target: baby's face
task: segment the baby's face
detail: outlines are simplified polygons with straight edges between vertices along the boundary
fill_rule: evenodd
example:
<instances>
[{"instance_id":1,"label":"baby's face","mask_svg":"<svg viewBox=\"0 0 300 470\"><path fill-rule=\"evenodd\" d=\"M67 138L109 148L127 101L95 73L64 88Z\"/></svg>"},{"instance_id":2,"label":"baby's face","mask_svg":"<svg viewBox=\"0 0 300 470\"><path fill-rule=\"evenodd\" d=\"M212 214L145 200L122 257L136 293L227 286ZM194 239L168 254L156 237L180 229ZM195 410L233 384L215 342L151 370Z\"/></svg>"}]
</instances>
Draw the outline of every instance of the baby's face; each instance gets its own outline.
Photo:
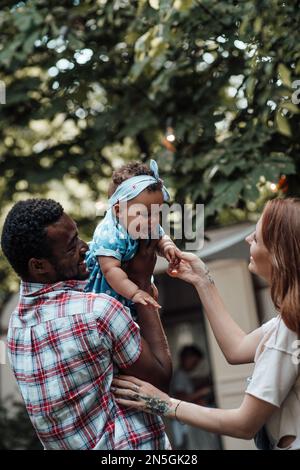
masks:
<instances>
[{"instance_id":1,"label":"baby's face","mask_svg":"<svg viewBox=\"0 0 300 470\"><path fill-rule=\"evenodd\" d=\"M160 222L160 210L164 200L162 191L149 191L146 189L135 198L127 202L123 208L121 203L118 216L120 223L124 226L133 239L142 238L149 238L150 233L154 239L155 235L158 239L158 233L157 228Z\"/></svg>"}]
</instances>

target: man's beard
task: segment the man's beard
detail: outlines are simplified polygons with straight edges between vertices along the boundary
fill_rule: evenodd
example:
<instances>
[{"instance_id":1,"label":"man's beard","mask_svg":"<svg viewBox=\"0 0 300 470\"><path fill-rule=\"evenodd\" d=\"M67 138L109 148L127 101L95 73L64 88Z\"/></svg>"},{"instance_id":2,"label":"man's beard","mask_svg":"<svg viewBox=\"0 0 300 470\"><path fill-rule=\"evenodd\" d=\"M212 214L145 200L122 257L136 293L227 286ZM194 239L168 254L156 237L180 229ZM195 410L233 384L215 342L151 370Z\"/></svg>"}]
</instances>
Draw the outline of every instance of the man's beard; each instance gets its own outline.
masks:
<instances>
[{"instance_id":1,"label":"man's beard","mask_svg":"<svg viewBox=\"0 0 300 470\"><path fill-rule=\"evenodd\" d=\"M61 266L57 263L53 261L53 266L55 270L57 281L57 282L62 281L75 280L82 281L87 280L89 276L89 272L84 272L80 270L80 267L78 263L76 266L76 271L75 269L69 272L67 271Z\"/></svg>"}]
</instances>

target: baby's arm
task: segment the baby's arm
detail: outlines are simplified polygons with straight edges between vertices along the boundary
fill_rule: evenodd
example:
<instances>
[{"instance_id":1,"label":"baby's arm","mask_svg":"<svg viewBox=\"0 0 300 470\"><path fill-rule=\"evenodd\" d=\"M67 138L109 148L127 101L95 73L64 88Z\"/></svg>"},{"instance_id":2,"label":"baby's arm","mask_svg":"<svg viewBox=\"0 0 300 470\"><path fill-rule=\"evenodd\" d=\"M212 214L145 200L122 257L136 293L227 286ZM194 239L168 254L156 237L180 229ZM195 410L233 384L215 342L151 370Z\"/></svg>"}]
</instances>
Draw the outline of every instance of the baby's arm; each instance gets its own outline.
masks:
<instances>
[{"instance_id":1,"label":"baby's arm","mask_svg":"<svg viewBox=\"0 0 300 470\"><path fill-rule=\"evenodd\" d=\"M181 252L174 243L171 239L171 238L164 234L162 238L159 239L157 246L157 250L159 255L166 258L175 270L178 265L179 265L181 258Z\"/></svg>"},{"instance_id":2,"label":"baby's arm","mask_svg":"<svg viewBox=\"0 0 300 470\"><path fill-rule=\"evenodd\" d=\"M102 272L105 278L109 284L117 293L126 298L133 301L135 303L140 303L144 305L150 304L157 308L160 308L160 305L146 292L138 288L136 284L130 280L125 272L121 267L121 262L114 257L102 256L98 256L98 261Z\"/></svg>"}]
</instances>

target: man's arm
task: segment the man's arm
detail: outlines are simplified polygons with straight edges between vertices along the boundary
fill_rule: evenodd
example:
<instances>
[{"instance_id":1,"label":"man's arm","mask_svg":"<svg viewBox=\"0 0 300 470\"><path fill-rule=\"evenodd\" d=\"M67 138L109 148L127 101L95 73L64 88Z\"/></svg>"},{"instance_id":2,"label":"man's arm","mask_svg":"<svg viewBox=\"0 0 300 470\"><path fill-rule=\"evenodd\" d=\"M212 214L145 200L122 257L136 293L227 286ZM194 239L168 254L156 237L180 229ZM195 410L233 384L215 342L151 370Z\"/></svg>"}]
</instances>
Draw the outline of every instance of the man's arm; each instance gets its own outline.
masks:
<instances>
[{"instance_id":1,"label":"man's arm","mask_svg":"<svg viewBox=\"0 0 300 470\"><path fill-rule=\"evenodd\" d=\"M136 362L124 371L127 375L131 374L143 380L147 380L154 385L166 390L168 390L172 374L172 362L167 339L162 326L158 310L149 305L136 304L141 335L141 354ZM139 250L135 257L130 261L126 267L127 272L130 279L137 284L140 289L152 294L151 277L156 262L155 249L155 242L151 242L149 246L146 245L145 241L141 240Z\"/></svg>"}]
</instances>

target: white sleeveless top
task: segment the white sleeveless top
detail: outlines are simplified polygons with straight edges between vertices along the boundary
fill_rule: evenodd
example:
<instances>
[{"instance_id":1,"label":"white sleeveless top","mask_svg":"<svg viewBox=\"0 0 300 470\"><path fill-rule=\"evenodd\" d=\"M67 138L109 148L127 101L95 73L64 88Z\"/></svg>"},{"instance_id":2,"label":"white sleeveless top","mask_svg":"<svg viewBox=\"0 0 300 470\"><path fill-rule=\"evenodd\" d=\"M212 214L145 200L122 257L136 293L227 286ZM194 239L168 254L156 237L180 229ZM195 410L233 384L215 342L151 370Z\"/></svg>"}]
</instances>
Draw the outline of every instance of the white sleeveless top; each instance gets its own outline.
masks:
<instances>
[{"instance_id":1,"label":"white sleeveless top","mask_svg":"<svg viewBox=\"0 0 300 470\"><path fill-rule=\"evenodd\" d=\"M278 409L274 412L265 425L266 431L274 449L279 449L277 446L281 438L288 435L297 437L288 449L300 449L300 342L296 333L287 328L280 315L261 326L263 335L256 352L254 361L255 365L252 377L245 393L247 393L276 406Z\"/></svg>"}]
</instances>

